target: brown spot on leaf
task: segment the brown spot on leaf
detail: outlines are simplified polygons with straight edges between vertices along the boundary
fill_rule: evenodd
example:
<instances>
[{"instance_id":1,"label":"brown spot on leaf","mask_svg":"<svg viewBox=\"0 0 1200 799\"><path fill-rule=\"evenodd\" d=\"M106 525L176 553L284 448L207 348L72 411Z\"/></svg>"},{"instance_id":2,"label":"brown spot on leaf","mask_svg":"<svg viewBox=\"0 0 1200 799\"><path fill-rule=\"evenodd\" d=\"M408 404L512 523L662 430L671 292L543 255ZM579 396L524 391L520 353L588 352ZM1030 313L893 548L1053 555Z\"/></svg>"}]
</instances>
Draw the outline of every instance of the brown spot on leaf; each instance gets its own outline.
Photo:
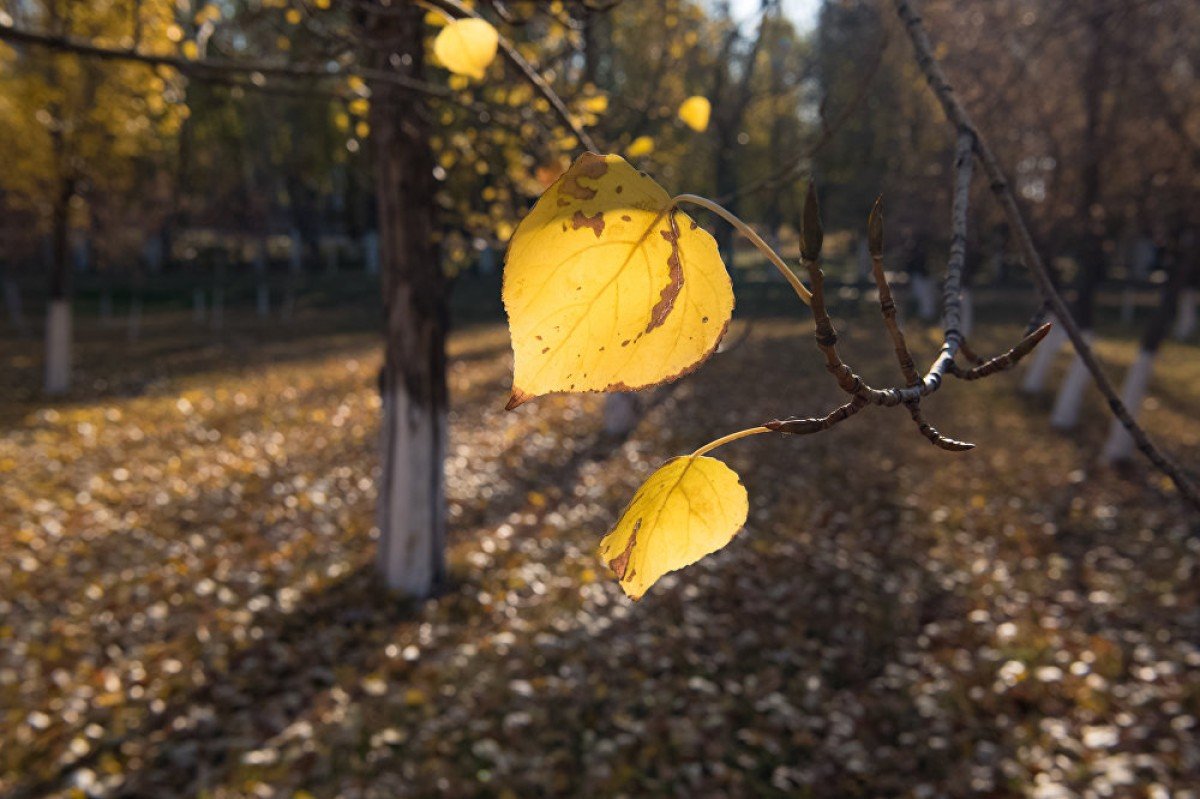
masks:
<instances>
[{"instance_id":1,"label":"brown spot on leaf","mask_svg":"<svg viewBox=\"0 0 1200 799\"><path fill-rule=\"evenodd\" d=\"M582 228L590 228L594 233L598 239L601 235L605 226L603 218L603 212L597 211L593 217L589 217L580 210L576 210L571 222L573 230L578 230Z\"/></svg>"},{"instance_id":2,"label":"brown spot on leaf","mask_svg":"<svg viewBox=\"0 0 1200 799\"><path fill-rule=\"evenodd\" d=\"M641 522L639 518L635 523L634 528L623 552L608 563L610 567L618 577L618 580L624 580L628 566L632 551L636 543L637 534L640 528Z\"/></svg>"},{"instance_id":3,"label":"brown spot on leaf","mask_svg":"<svg viewBox=\"0 0 1200 799\"><path fill-rule=\"evenodd\" d=\"M631 216L630 216L626 214L621 216L622 221L629 222L633 221L632 220Z\"/></svg>"},{"instance_id":4,"label":"brown spot on leaf","mask_svg":"<svg viewBox=\"0 0 1200 799\"><path fill-rule=\"evenodd\" d=\"M673 210L668 218L670 226L670 231L659 231L664 239L671 244L671 254L668 258L667 262L669 269L669 282L662 290L659 300L652 309L650 321L644 332L648 333L665 323L667 317L673 309L676 300L684 284L684 277L678 242L680 234L675 221L675 213Z\"/></svg>"},{"instance_id":5,"label":"brown spot on leaf","mask_svg":"<svg viewBox=\"0 0 1200 799\"><path fill-rule=\"evenodd\" d=\"M541 354L546 354L551 349L548 347L546 347L541 350Z\"/></svg>"},{"instance_id":6,"label":"brown spot on leaf","mask_svg":"<svg viewBox=\"0 0 1200 799\"><path fill-rule=\"evenodd\" d=\"M505 410L512 410L524 403L534 398L532 395L514 386L510 398L505 406Z\"/></svg>"},{"instance_id":7,"label":"brown spot on leaf","mask_svg":"<svg viewBox=\"0 0 1200 799\"><path fill-rule=\"evenodd\" d=\"M598 179L606 173L608 166L603 156L588 152L583 154L562 177L559 184L559 195L558 202L560 206L570 204L564 195L580 200L589 200L596 196L597 190L580 184L578 179L585 178L593 180Z\"/></svg>"}]
</instances>

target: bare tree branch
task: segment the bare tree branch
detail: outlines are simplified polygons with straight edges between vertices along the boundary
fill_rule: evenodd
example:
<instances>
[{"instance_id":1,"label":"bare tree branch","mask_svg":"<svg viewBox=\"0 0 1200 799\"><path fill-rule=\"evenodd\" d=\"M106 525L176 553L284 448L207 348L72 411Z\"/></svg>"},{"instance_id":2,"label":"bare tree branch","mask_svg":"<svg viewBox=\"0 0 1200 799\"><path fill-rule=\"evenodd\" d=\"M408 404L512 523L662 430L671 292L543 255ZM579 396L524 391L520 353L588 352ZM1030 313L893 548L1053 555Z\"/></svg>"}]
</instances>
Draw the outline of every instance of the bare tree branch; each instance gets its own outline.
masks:
<instances>
[{"instance_id":1,"label":"bare tree branch","mask_svg":"<svg viewBox=\"0 0 1200 799\"><path fill-rule=\"evenodd\" d=\"M937 60L922 21L909 0L894 0L894 6L912 41L917 62L949 120L961 134L968 134L974 142L973 147L1010 226L1015 230L1023 259L1041 293L1067 334L1080 358L1108 403L1113 414L1130 434L1138 448L1162 473L1169 477L1179 491L1196 509L1200 511L1200 491L1182 469L1155 445L1129 412L1104 372L1052 280L1050 274L1040 256L1003 170L993 152L974 125L964 106L960 102Z\"/></svg>"},{"instance_id":2,"label":"bare tree branch","mask_svg":"<svg viewBox=\"0 0 1200 799\"><path fill-rule=\"evenodd\" d=\"M585 149L599 153L599 148L594 140L579 121L572 114L564 102L534 66L519 53L511 42L505 36L499 36L499 46L504 55L545 98L564 123L574 134ZM453 17L475 17L479 18L479 14L458 0L426 0L427 4L436 8Z\"/></svg>"}]
</instances>

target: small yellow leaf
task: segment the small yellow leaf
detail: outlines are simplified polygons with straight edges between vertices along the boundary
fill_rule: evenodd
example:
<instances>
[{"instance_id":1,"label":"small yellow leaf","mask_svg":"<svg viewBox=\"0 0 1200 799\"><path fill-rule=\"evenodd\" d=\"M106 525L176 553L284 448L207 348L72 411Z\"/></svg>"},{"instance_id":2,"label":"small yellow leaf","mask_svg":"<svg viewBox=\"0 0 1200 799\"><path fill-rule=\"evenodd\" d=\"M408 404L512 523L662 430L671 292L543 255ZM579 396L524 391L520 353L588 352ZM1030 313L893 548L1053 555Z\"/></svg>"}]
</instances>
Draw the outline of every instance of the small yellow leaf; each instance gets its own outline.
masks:
<instances>
[{"instance_id":1,"label":"small yellow leaf","mask_svg":"<svg viewBox=\"0 0 1200 799\"><path fill-rule=\"evenodd\" d=\"M608 110L608 99L607 95L598 95L584 100L582 104L583 109L589 112L598 114L603 113Z\"/></svg>"},{"instance_id":2,"label":"small yellow leaf","mask_svg":"<svg viewBox=\"0 0 1200 799\"><path fill-rule=\"evenodd\" d=\"M514 232L505 260L503 294L514 350L514 383L509 409L535 397L554 392L633 391L673 380L693 370L715 350L731 318L734 300L731 282L712 237L676 206L665 190L618 155L584 154L545 192Z\"/></svg>"},{"instance_id":3,"label":"small yellow leaf","mask_svg":"<svg viewBox=\"0 0 1200 799\"><path fill-rule=\"evenodd\" d=\"M191 60L197 59L199 55L199 51L197 43L194 41L189 40L182 43L181 48L182 53L185 58Z\"/></svg>"},{"instance_id":4,"label":"small yellow leaf","mask_svg":"<svg viewBox=\"0 0 1200 799\"><path fill-rule=\"evenodd\" d=\"M678 110L679 118L689 127L698 132L703 132L708 128L711 112L711 105L708 99L702 96L692 96L683 101Z\"/></svg>"},{"instance_id":5,"label":"small yellow leaf","mask_svg":"<svg viewBox=\"0 0 1200 799\"><path fill-rule=\"evenodd\" d=\"M292 25L298 25L302 20L301 12L297 9L293 8L288 10L285 15L285 18L288 23Z\"/></svg>"},{"instance_id":6,"label":"small yellow leaf","mask_svg":"<svg viewBox=\"0 0 1200 799\"><path fill-rule=\"evenodd\" d=\"M626 149L626 154L632 158L638 158L649 154L654 151L655 145L653 137L646 135L635 138Z\"/></svg>"},{"instance_id":7,"label":"small yellow leaf","mask_svg":"<svg viewBox=\"0 0 1200 799\"><path fill-rule=\"evenodd\" d=\"M651 475L639 489L613 529L601 542L598 553L615 573L624 592L636 601L664 574L690 565L727 545L743 526L749 513L747 493L737 474L719 460L704 456L685 456L670 460Z\"/></svg>"},{"instance_id":8,"label":"small yellow leaf","mask_svg":"<svg viewBox=\"0 0 1200 799\"><path fill-rule=\"evenodd\" d=\"M498 33L490 23L477 17L452 21L439 32L434 42L434 52L438 60L452 72L479 80L483 78L486 69L495 57L498 44Z\"/></svg>"}]
</instances>

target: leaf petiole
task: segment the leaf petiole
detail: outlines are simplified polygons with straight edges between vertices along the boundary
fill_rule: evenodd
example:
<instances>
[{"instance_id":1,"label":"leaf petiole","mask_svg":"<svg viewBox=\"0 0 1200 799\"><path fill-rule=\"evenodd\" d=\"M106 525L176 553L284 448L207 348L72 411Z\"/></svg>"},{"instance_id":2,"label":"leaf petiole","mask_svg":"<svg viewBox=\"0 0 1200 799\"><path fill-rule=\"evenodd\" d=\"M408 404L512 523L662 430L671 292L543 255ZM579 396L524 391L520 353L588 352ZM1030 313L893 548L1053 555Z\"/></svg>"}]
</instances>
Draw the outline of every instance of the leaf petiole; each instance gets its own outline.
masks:
<instances>
[{"instance_id":1,"label":"leaf petiole","mask_svg":"<svg viewBox=\"0 0 1200 799\"><path fill-rule=\"evenodd\" d=\"M716 214L730 224L751 242L772 264L788 282L805 305L811 304L811 293L777 253L750 227L731 212L718 204L701 196L689 194L681 194L673 197L673 203L687 202L704 208Z\"/></svg>"},{"instance_id":2,"label":"leaf petiole","mask_svg":"<svg viewBox=\"0 0 1200 799\"><path fill-rule=\"evenodd\" d=\"M769 428L764 426L760 426L735 432L719 438L704 445L692 453L690 457L698 457L707 453L719 447L737 440L760 434L774 432Z\"/></svg>"}]
</instances>

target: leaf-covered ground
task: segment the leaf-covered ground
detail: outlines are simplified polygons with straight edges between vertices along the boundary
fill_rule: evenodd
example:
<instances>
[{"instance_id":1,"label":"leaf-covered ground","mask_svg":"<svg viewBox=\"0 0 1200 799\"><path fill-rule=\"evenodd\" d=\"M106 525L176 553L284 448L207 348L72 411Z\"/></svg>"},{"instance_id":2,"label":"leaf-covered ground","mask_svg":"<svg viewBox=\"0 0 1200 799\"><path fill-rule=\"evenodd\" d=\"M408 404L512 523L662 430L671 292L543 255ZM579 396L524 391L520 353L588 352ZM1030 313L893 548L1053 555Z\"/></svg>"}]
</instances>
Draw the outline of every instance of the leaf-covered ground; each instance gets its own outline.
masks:
<instances>
[{"instance_id":1,"label":"leaf-covered ground","mask_svg":"<svg viewBox=\"0 0 1200 799\"><path fill-rule=\"evenodd\" d=\"M928 417L947 434L980 444L971 454L945 454L922 440L902 410L869 409L832 432L802 440L758 436L719 451L750 489L749 527L724 551L656 585L639 604L629 603L594 554L597 542L637 485L657 463L718 435L781 415L825 411L839 401L801 317L756 321L745 340L663 396L628 442L605 442L599 432L599 398L547 398L505 414L511 357L503 326L465 328L452 339L451 584L442 596L416 607L389 597L371 573L379 349L374 334L319 315L279 330L236 321L216 340L181 316L156 319L136 346L117 332L81 327L80 386L69 400L44 405L28 387L37 377L36 347L7 340L0 356L0 795L277 797L802 796L1194 797L1200 781L1200 538L1168 485L1139 461L1121 474L1093 467L1106 424L1098 397L1090 396L1086 426L1071 437L1049 431L1046 400L1018 396L1013 375L949 386L928 404ZM1167 346L1145 418L1151 430L1192 468L1200 467L1200 361L1194 346ZM896 372L878 322L868 315L848 326L845 352L870 379L892 382ZM1100 353L1115 370L1132 360L1133 346L1106 339ZM1016 327L985 325L987 350L1014 339ZM934 353L934 333L913 334L921 361Z\"/></svg>"}]
</instances>

